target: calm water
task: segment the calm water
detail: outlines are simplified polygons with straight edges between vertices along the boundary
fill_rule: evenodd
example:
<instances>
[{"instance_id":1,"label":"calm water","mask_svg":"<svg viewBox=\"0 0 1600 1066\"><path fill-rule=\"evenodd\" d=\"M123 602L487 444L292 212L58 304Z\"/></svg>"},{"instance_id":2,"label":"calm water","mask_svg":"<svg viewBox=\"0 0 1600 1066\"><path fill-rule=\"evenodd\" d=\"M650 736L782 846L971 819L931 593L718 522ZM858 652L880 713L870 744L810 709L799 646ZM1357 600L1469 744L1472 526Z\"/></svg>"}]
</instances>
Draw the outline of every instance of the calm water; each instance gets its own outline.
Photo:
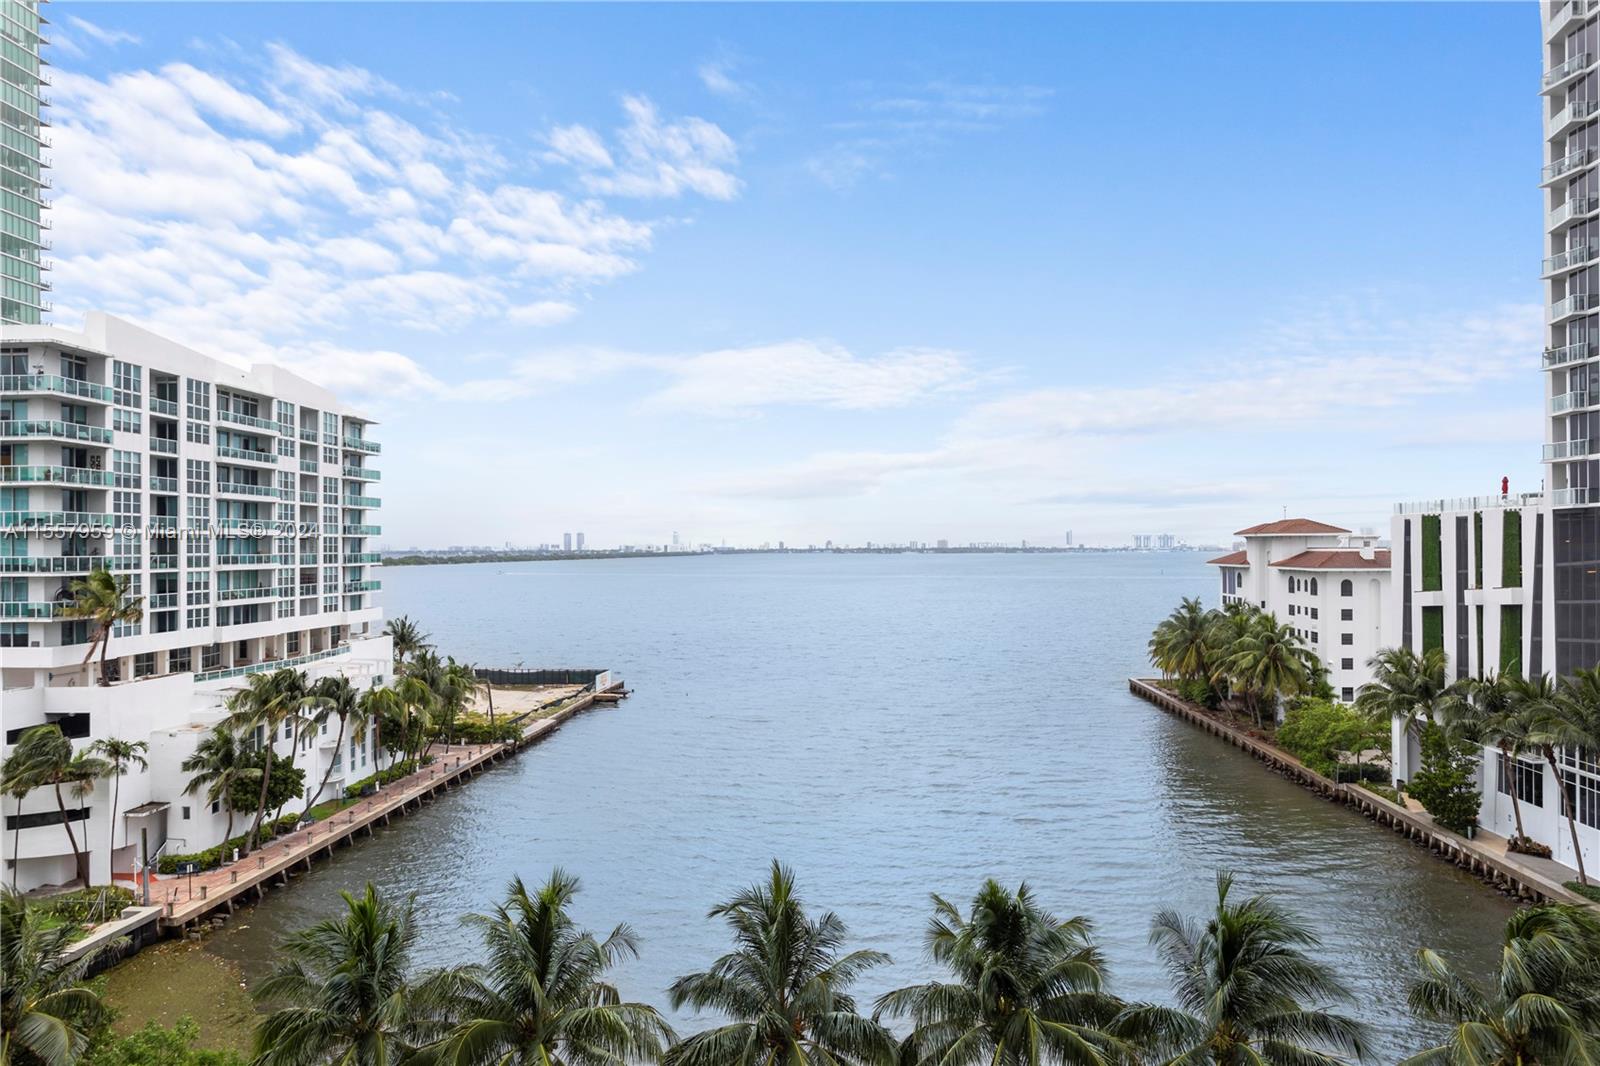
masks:
<instances>
[{"instance_id":1,"label":"calm water","mask_svg":"<svg viewBox=\"0 0 1600 1066\"><path fill-rule=\"evenodd\" d=\"M643 955L620 975L625 993L665 1006L664 987L725 949L723 929L703 918L706 907L759 876L774 855L796 867L806 900L841 912L860 944L890 952L895 963L872 976L862 998L930 974L919 949L932 890L964 901L986 876L1028 881L1054 911L1093 916L1120 995L1162 997L1165 983L1145 940L1150 914L1163 905L1199 913L1213 897L1213 871L1232 867L1247 889L1274 891L1325 938L1323 955L1349 978L1390 1062L1419 1037L1402 1004L1414 950L1429 944L1486 972L1510 904L1452 868L1266 772L1249 758L1130 697L1124 679L1142 669L1148 630L1183 595L1212 594L1214 579L1198 553L1082 556L750 556L388 569L386 609L418 618L444 651L483 664L606 666L622 672L635 694L618 707L583 715L546 742L273 895L208 942L208 948L260 973L280 936L334 910L338 892L367 882L416 893L429 930L423 955L430 966L468 959L476 948L454 917L492 902L512 875L538 881L559 863L584 879L577 915L592 929L630 920L644 939Z\"/></svg>"}]
</instances>

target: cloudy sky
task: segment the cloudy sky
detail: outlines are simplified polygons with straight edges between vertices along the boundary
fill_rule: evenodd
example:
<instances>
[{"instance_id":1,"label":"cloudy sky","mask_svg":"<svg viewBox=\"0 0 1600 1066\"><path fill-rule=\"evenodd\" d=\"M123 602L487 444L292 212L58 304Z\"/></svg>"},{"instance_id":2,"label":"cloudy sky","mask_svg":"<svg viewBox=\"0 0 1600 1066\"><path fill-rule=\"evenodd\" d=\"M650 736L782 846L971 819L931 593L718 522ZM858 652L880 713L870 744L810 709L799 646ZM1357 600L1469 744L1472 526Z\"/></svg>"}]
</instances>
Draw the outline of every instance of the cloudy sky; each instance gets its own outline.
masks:
<instances>
[{"instance_id":1,"label":"cloudy sky","mask_svg":"<svg viewBox=\"0 0 1600 1066\"><path fill-rule=\"evenodd\" d=\"M1538 487L1541 209L1537 9L1527 4L911 7L124 4L52 3L56 321L103 308L224 358L282 362L359 400L382 424L386 544L545 542L582 528L592 544L693 541L1003 540L1117 542L1159 530L1214 544L1242 525L1288 513L1383 529L1394 500Z\"/></svg>"}]
</instances>

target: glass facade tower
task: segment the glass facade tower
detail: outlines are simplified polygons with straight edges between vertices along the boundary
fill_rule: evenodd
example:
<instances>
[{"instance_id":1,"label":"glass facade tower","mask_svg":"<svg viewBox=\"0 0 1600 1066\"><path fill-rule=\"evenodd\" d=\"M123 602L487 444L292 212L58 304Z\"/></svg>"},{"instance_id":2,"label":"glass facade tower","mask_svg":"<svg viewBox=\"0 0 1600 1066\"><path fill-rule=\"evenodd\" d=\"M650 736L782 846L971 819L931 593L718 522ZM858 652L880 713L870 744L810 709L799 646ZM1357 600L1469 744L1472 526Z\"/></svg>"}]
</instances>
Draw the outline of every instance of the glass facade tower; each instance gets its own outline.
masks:
<instances>
[{"instance_id":1,"label":"glass facade tower","mask_svg":"<svg viewBox=\"0 0 1600 1066\"><path fill-rule=\"evenodd\" d=\"M51 288L44 274L49 269L45 189L49 186L43 154L50 142L45 134L48 78L42 70L41 45L48 43L42 34L41 0L0 0L0 322L18 324L38 324L51 308L46 296Z\"/></svg>"}]
</instances>

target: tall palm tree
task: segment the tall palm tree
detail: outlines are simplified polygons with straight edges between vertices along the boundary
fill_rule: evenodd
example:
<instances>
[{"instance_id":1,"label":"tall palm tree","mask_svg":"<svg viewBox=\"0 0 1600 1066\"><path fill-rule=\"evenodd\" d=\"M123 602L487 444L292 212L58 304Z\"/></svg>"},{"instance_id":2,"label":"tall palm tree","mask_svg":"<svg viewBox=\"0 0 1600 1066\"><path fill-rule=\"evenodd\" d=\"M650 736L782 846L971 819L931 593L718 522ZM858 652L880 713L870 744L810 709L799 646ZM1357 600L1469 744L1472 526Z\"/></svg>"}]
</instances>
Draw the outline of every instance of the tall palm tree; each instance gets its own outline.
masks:
<instances>
[{"instance_id":1,"label":"tall palm tree","mask_svg":"<svg viewBox=\"0 0 1600 1066\"><path fill-rule=\"evenodd\" d=\"M375 772L382 769L380 762L384 749L382 745L382 723L384 719L398 720L400 716L399 703L393 688L374 684L360 695L356 709L355 727L358 736L363 736L368 725L374 734L372 747ZM381 790L381 778L375 782L375 787Z\"/></svg>"},{"instance_id":2,"label":"tall palm tree","mask_svg":"<svg viewBox=\"0 0 1600 1066\"><path fill-rule=\"evenodd\" d=\"M248 675L246 686L228 698L229 715L224 723L231 729L243 732L263 731L265 737L263 771L254 819L243 851L247 854L257 846L268 797L278 735L285 724L290 724L296 736L306 700L305 675L288 667L271 672ZM293 750L288 757L292 763Z\"/></svg>"},{"instance_id":3,"label":"tall palm tree","mask_svg":"<svg viewBox=\"0 0 1600 1066\"><path fill-rule=\"evenodd\" d=\"M114 780L111 814L113 823L108 827L108 857L115 849L115 831L120 802L120 779L129 767L136 767L141 770L148 769L148 741L129 741L114 737L108 737L95 741L88 750L104 760ZM126 845L126 831L124 827L124 845Z\"/></svg>"},{"instance_id":4,"label":"tall palm tree","mask_svg":"<svg viewBox=\"0 0 1600 1066\"><path fill-rule=\"evenodd\" d=\"M97 994L85 983L87 972L105 951L122 947L121 941L68 962L65 956L75 931L71 924L45 924L43 912L28 905L22 897L11 890L0 890L0 1063L4 1066L73 1066L83 1058L93 1030L105 1015Z\"/></svg>"},{"instance_id":5,"label":"tall palm tree","mask_svg":"<svg viewBox=\"0 0 1600 1066\"><path fill-rule=\"evenodd\" d=\"M68 589L74 601L62 611L66 617L91 620L94 625L94 633L83 661L85 665L92 659L97 648L100 652L99 685L109 685L106 666L110 638L115 625L138 623L142 618L142 597L131 595L131 581L128 575L115 576L105 569L94 569L83 578L76 579Z\"/></svg>"},{"instance_id":6,"label":"tall palm tree","mask_svg":"<svg viewBox=\"0 0 1600 1066\"><path fill-rule=\"evenodd\" d=\"M1578 670L1561 683L1553 699L1543 701L1537 706L1547 710L1531 743L1536 744L1554 773L1561 802L1561 811L1568 824L1580 884L1588 884L1581 845L1576 826L1575 785L1571 788L1557 756L1557 748L1569 746L1600 750L1600 669Z\"/></svg>"},{"instance_id":7,"label":"tall palm tree","mask_svg":"<svg viewBox=\"0 0 1600 1066\"><path fill-rule=\"evenodd\" d=\"M385 899L370 882L360 897L344 892L345 913L321 921L289 937L279 946L280 963L251 993L269 1012L255 1028L254 1066L310 1066L337 1062L341 1066L395 1066L440 1030L435 1017L410 984L411 956L417 936L413 898L400 903Z\"/></svg>"},{"instance_id":8,"label":"tall palm tree","mask_svg":"<svg viewBox=\"0 0 1600 1066\"><path fill-rule=\"evenodd\" d=\"M93 793L97 780L107 775L108 765L101 759L86 752L74 752L70 741L55 724L46 724L29 731L37 736L30 750L37 785L52 787L75 861L76 877L86 886L90 883L86 848L80 848L69 817L63 792L64 787L77 801Z\"/></svg>"},{"instance_id":9,"label":"tall palm tree","mask_svg":"<svg viewBox=\"0 0 1600 1066\"><path fill-rule=\"evenodd\" d=\"M344 737L351 720L358 712L360 694L345 675L331 675L319 679L313 687L312 693L315 709L311 719L320 726L331 717L338 721L338 729L334 745L335 759L330 760L328 767L313 797L319 799L327 787L337 759L347 756L343 748Z\"/></svg>"},{"instance_id":10,"label":"tall palm tree","mask_svg":"<svg viewBox=\"0 0 1600 1066\"><path fill-rule=\"evenodd\" d=\"M185 794L192 795L204 787L208 803L220 803L227 813L224 841L231 840L235 814L232 798L235 787L241 784L248 785L266 772L250 764L248 752L241 736L226 723L220 723L197 744L194 752L180 764L183 771L192 774L185 788Z\"/></svg>"},{"instance_id":11,"label":"tall palm tree","mask_svg":"<svg viewBox=\"0 0 1600 1066\"><path fill-rule=\"evenodd\" d=\"M1526 839L1515 777L1517 762L1526 752L1538 750L1531 740L1539 730L1545 712L1535 704L1518 698L1525 686L1519 677L1491 674L1482 678L1469 680L1464 684L1462 698L1453 701L1444 713L1444 725L1452 737L1497 747L1508 780L1518 841Z\"/></svg>"},{"instance_id":12,"label":"tall palm tree","mask_svg":"<svg viewBox=\"0 0 1600 1066\"><path fill-rule=\"evenodd\" d=\"M1275 708L1280 700L1290 698L1306 690L1313 678L1309 663L1310 654L1289 625L1280 623L1273 616L1264 614L1256 618L1232 646L1219 668L1244 691L1247 705L1253 713L1258 727L1263 725L1261 706L1263 699Z\"/></svg>"},{"instance_id":13,"label":"tall palm tree","mask_svg":"<svg viewBox=\"0 0 1600 1066\"><path fill-rule=\"evenodd\" d=\"M1418 953L1421 975L1409 991L1409 1003L1416 1016L1449 1026L1446 1040L1407 1059L1401 1066L1524 1066L1600 1062L1600 921L1589 908L1542 906L1515 911L1505 926L1496 981L1488 990L1453 969L1448 962L1427 948Z\"/></svg>"},{"instance_id":14,"label":"tall palm tree","mask_svg":"<svg viewBox=\"0 0 1600 1066\"><path fill-rule=\"evenodd\" d=\"M1107 1030L1124 1006L1104 991L1106 964L1090 940L1087 918L1058 919L1038 906L1025 883L1013 893L991 879L980 888L965 918L951 902L934 895L935 912L923 939L930 957L947 969L954 980L912 986L886 994L877 1001L875 1016L909 1017L913 1027L901 1047L901 1066L1041 1066L1045 1064L1100 1064L1134 1059L1134 1048Z\"/></svg>"},{"instance_id":15,"label":"tall palm tree","mask_svg":"<svg viewBox=\"0 0 1600 1066\"><path fill-rule=\"evenodd\" d=\"M391 638L393 647L394 667L396 676L404 673L407 659L431 646L428 642L428 635L421 630L420 626L406 615L402 615L390 619L383 633Z\"/></svg>"},{"instance_id":16,"label":"tall palm tree","mask_svg":"<svg viewBox=\"0 0 1600 1066\"><path fill-rule=\"evenodd\" d=\"M1408 743L1420 734L1422 724L1448 719L1458 711L1463 697L1461 688L1450 683L1447 678L1447 661L1442 649L1430 649L1419 655L1407 647L1382 649L1367 662L1374 679L1360 687L1354 705L1356 709L1375 721L1386 723L1399 721Z\"/></svg>"},{"instance_id":17,"label":"tall palm tree","mask_svg":"<svg viewBox=\"0 0 1600 1066\"><path fill-rule=\"evenodd\" d=\"M1149 937L1162 959L1178 1001L1175 1008L1145 1004L1129 1007L1114 1028L1152 1050L1166 1063L1266 1064L1270 1066L1333 1066L1345 1056L1365 1057L1366 1035L1360 1023L1327 1009L1327 1003L1350 998L1332 971L1309 958L1302 949L1317 945L1316 935L1264 895L1253 896L1239 903L1230 903L1231 874L1218 873L1216 909L1203 925L1167 909L1156 914Z\"/></svg>"},{"instance_id":18,"label":"tall palm tree","mask_svg":"<svg viewBox=\"0 0 1600 1066\"><path fill-rule=\"evenodd\" d=\"M53 760L60 731L58 726L41 725L27 729L18 740L11 753L0 766L0 788L15 801L17 812L13 827L12 889L16 889L20 852L21 806L28 793L43 785L44 769Z\"/></svg>"},{"instance_id":19,"label":"tall palm tree","mask_svg":"<svg viewBox=\"0 0 1600 1066\"><path fill-rule=\"evenodd\" d=\"M1210 672L1211 632L1216 620L1213 614L1205 610L1198 598L1184 598L1177 609L1158 626L1149 643L1150 656L1153 663L1165 673L1174 674L1185 681L1208 676Z\"/></svg>"},{"instance_id":20,"label":"tall palm tree","mask_svg":"<svg viewBox=\"0 0 1600 1066\"><path fill-rule=\"evenodd\" d=\"M447 743L453 743L456 719L480 685L472 666L455 661L451 656L440 672L435 690L442 714L441 728L445 735Z\"/></svg>"},{"instance_id":21,"label":"tall palm tree","mask_svg":"<svg viewBox=\"0 0 1600 1066\"><path fill-rule=\"evenodd\" d=\"M643 1003L624 1002L606 974L625 958L637 956L637 938L628 925L618 925L604 941L575 925L567 910L579 887L577 880L557 868L544 885L531 895L519 878L509 884L506 900L487 915L469 915L465 920L482 934L488 961L445 972L424 983L427 994L441 1003L457 1023L420 1061L441 1066L487 1066L490 1062L587 1066L657 1061L673 1033L655 1009Z\"/></svg>"},{"instance_id":22,"label":"tall palm tree","mask_svg":"<svg viewBox=\"0 0 1600 1066\"><path fill-rule=\"evenodd\" d=\"M403 715L403 735L405 743L405 758L409 760L419 758L424 744L425 735L433 720L433 711L437 704L437 697L425 678L413 671L408 673L393 686L396 698Z\"/></svg>"},{"instance_id":23,"label":"tall palm tree","mask_svg":"<svg viewBox=\"0 0 1600 1066\"><path fill-rule=\"evenodd\" d=\"M716 960L708 970L680 977L668 990L673 1009L713 1010L731 1019L729 1024L690 1037L667 1051L667 1066L803 1066L808 1063L848 1066L892 1063L896 1052L892 1036L876 1022L859 1015L848 989L862 973L889 960L883 953L868 950L842 951L848 933L842 920L831 911L811 920L795 893L793 872L774 860L767 880L743 891L710 911L708 917L724 919L732 932L736 949Z\"/></svg>"}]
</instances>

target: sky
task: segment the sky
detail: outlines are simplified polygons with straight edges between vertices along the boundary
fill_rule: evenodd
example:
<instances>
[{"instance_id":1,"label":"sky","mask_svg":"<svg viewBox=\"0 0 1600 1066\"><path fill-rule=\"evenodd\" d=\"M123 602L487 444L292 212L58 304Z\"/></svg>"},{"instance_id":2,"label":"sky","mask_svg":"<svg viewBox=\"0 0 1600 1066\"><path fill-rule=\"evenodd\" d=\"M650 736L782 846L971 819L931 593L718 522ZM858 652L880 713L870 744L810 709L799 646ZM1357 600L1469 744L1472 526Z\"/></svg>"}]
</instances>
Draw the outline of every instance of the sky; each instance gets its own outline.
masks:
<instances>
[{"instance_id":1,"label":"sky","mask_svg":"<svg viewBox=\"0 0 1600 1066\"><path fill-rule=\"evenodd\" d=\"M1541 212L1538 12L1534 4L702 5L76 3L51 3L55 323L105 309L223 359L278 362L335 389L379 421L385 546L549 543L582 529L589 544L903 542L1126 543L1132 534L1171 532L1193 543L1228 544L1233 529L1290 514L1384 532L1395 501L1540 487Z\"/></svg>"}]
</instances>

